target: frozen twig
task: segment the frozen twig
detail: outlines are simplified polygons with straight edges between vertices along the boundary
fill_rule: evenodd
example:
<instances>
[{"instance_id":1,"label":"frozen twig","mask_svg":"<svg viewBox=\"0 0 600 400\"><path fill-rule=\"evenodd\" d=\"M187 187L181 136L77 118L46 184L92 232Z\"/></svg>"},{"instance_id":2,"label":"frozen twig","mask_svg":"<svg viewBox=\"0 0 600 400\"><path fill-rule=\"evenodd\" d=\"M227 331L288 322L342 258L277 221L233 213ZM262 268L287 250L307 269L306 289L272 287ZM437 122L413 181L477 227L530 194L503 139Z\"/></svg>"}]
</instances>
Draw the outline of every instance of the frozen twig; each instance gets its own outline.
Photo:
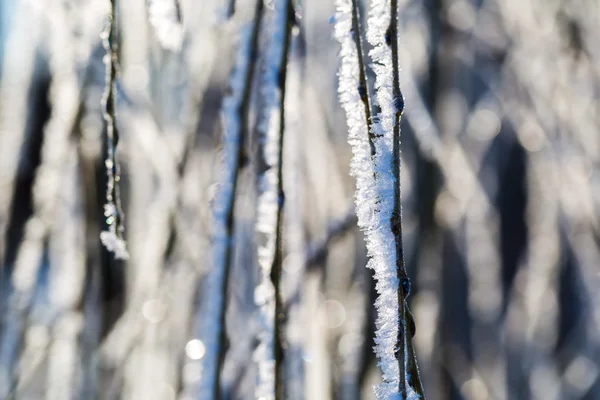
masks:
<instances>
[{"instance_id":1,"label":"frozen twig","mask_svg":"<svg viewBox=\"0 0 600 400\"><path fill-rule=\"evenodd\" d=\"M104 207L104 214L109 229L100 233L100 237L105 247L114 254L116 259L127 259L129 256L124 238L123 212L121 208L120 189L120 167L117 160L117 149L119 138L119 134L116 122L116 103L118 51L117 22L117 11L116 0L112 0L106 28L102 36L104 48L106 52L105 58L106 72L106 85L103 97L104 117L106 124L106 139L107 157L105 163L107 174L107 182L106 203Z\"/></svg>"},{"instance_id":2,"label":"frozen twig","mask_svg":"<svg viewBox=\"0 0 600 400\"><path fill-rule=\"evenodd\" d=\"M368 253L370 257L369 265L375 272L376 288L379 295L376 301L377 312L375 348L383 373L383 383L375 390L378 398L384 399L396 394L405 400L409 395L424 396L411 343L414 332L414 322L407 308L406 298L411 290L404 264L402 240L400 176L400 117L404 107L402 94L399 85L397 9L397 1L389 1L375 1L371 4L367 37L373 48L371 55L374 62L376 95L381 112L374 118L370 130L368 129L369 115L365 106L362 71L360 40L354 40L359 33L354 30L358 19L356 4L346 1L337 1L336 36L342 47L342 63L340 69L340 99L346 113L349 129L349 141L353 149L352 172L357 181L356 203L359 226L365 231Z\"/></svg>"},{"instance_id":3,"label":"frozen twig","mask_svg":"<svg viewBox=\"0 0 600 400\"><path fill-rule=\"evenodd\" d=\"M258 307L260 329L259 342L255 355L258 365L258 381L255 394L257 398L284 399L283 374L283 329L284 315L280 283L282 268L282 215L284 198L282 173L283 137L285 130L284 105L287 60L293 21L293 9L290 0L278 0L267 14L268 37L261 72L261 85L259 112L256 128L259 142L258 155L257 190L258 194L256 227L258 262L260 270L259 284L255 290L255 300Z\"/></svg>"},{"instance_id":4,"label":"frozen twig","mask_svg":"<svg viewBox=\"0 0 600 400\"><path fill-rule=\"evenodd\" d=\"M204 338L207 353L203 359L204 367L200 392L202 397L219 398L220 394L219 385L221 371L223 366L227 335L225 327L226 307L226 298L228 291L229 272L231 268L233 253L232 238L234 230L234 209L238 177L244 155L244 134L246 130L252 84L255 68L254 52L256 51L263 11L263 2L258 0L256 4L255 19L241 32L237 59L229 82L230 94L224 98L222 109L223 137L223 168L216 197L213 203L214 232L212 240L212 266L208 279L207 301L204 325L207 329Z\"/></svg>"},{"instance_id":5,"label":"frozen twig","mask_svg":"<svg viewBox=\"0 0 600 400\"><path fill-rule=\"evenodd\" d=\"M38 13L32 13L33 6L26 2L18 2L12 15L13 27L4 39L4 52L14 56L2 58L2 78L0 82L0 109L2 113L0 119L0 263L4 263L6 255L6 234L9 224L13 191L18 171L21 149L26 137L27 119L27 110L32 104L24 94L28 92L33 83L36 72L36 54L39 48L39 42L42 31Z\"/></svg>"}]
</instances>

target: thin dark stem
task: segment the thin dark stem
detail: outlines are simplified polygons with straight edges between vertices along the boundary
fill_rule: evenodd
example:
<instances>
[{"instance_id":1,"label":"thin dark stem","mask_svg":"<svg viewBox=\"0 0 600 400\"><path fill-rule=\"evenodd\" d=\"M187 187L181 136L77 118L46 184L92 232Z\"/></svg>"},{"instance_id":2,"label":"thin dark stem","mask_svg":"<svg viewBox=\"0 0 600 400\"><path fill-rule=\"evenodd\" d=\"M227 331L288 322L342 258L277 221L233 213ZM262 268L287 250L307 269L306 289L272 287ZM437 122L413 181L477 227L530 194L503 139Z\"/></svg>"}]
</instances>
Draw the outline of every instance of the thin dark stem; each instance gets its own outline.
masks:
<instances>
[{"instance_id":1,"label":"thin dark stem","mask_svg":"<svg viewBox=\"0 0 600 400\"><path fill-rule=\"evenodd\" d=\"M365 55L362 40L360 24L360 5L358 0L352 0L352 37L356 46L359 71L359 85L358 89L360 97L364 107L365 118L367 126L373 123L372 116L373 103L371 100L365 62L364 59ZM364 329L366 333L365 339L364 350L362 354L362 365L359 374L359 379L361 386L365 379L373 353L372 349L374 344L373 338L375 331L374 317L375 309L369 301L369 308L367 312L366 321ZM369 129L367 133L371 157L376 156L376 150L375 145L376 135ZM373 278L369 280L369 299L373 300L376 298L375 279ZM374 173L374 180L376 178Z\"/></svg>"},{"instance_id":2,"label":"thin dark stem","mask_svg":"<svg viewBox=\"0 0 600 400\"><path fill-rule=\"evenodd\" d=\"M412 340L415 334L416 330L413 316L409 310L406 303L405 307L407 319L406 323L407 327L406 341L407 357L407 366L408 374L407 379L408 383L415 393L419 394L424 400L424 391L417 363L417 359Z\"/></svg>"},{"instance_id":3,"label":"thin dark stem","mask_svg":"<svg viewBox=\"0 0 600 400\"><path fill-rule=\"evenodd\" d=\"M236 0L228 0L227 2L226 15L229 19L230 18L235 14L236 6Z\"/></svg>"},{"instance_id":4,"label":"thin dark stem","mask_svg":"<svg viewBox=\"0 0 600 400\"><path fill-rule=\"evenodd\" d=\"M174 0L174 5L176 12L176 14L177 22L181 24L183 22L183 18L180 1L178 0Z\"/></svg>"},{"instance_id":5,"label":"thin dark stem","mask_svg":"<svg viewBox=\"0 0 600 400\"><path fill-rule=\"evenodd\" d=\"M111 6L108 18L108 24L104 39L104 46L107 53L106 64L106 87L103 102L106 127L106 138L107 156L105 162L107 177L105 215L109 233L103 241L107 248L114 252L116 258L127 258L127 252L124 246L124 214L121 207L120 184L120 168L117 158L117 151L120 136L116 122L116 102L119 49L118 43L117 0L111 0Z\"/></svg>"},{"instance_id":6,"label":"thin dark stem","mask_svg":"<svg viewBox=\"0 0 600 400\"><path fill-rule=\"evenodd\" d=\"M242 91L242 100L237 111L240 121L240 133L236 166L234 169L234 175L232 179L232 195L230 199L230 204L227 205L226 224L227 230L226 235L231 239L234 231L234 225L235 199L237 190L238 178L240 170L244 165L245 152L244 149L244 144L246 140L252 87L256 67L256 54L258 46L259 33L262 20L264 2L261 0L257 0L256 5L254 24L252 28L252 35L250 49L250 53L245 55L249 64L244 81L244 85ZM229 277L233 256L233 250L232 239L228 241L228 247L226 251L224 263L223 267L224 271L221 291L223 295L223 303L219 310L220 327L219 338L219 357L216 369L214 386L215 390L214 396L217 400L221 398L221 391L219 387L221 372L223 369L228 341L226 326L227 294L229 290Z\"/></svg>"},{"instance_id":7,"label":"thin dark stem","mask_svg":"<svg viewBox=\"0 0 600 400\"><path fill-rule=\"evenodd\" d=\"M352 35L356 46L359 66L359 85L358 89L361 100L364 106L365 116L368 125L372 122L371 109L371 104L364 57L360 26L360 12L358 0L352 0ZM374 143L375 135L369 130L368 135L371 156L374 156L376 152Z\"/></svg>"},{"instance_id":8,"label":"thin dark stem","mask_svg":"<svg viewBox=\"0 0 600 400\"><path fill-rule=\"evenodd\" d=\"M118 47L117 28L117 11L116 0L111 0L110 30L108 40L110 48L110 79L108 83L108 96L106 104L106 111L110 118L110 127L107 131L108 156L112 163L109 168L112 168L112 176L114 183L112 186L110 195L117 206L116 226L120 231L121 227L122 213L120 209L120 205L119 186L117 182L119 181L119 168L117 163L116 154L119 138L119 133L116 121L116 102L117 80Z\"/></svg>"},{"instance_id":9,"label":"thin dark stem","mask_svg":"<svg viewBox=\"0 0 600 400\"><path fill-rule=\"evenodd\" d=\"M396 356L399 368L399 391L403 399L407 397L406 378L406 344L405 340L406 326L406 317L405 300L407 295L405 285L408 280L405 268L403 249L402 236L401 195L400 172L400 121L403 105L395 104L396 114L393 129L393 171L395 180L394 207L391 219L391 228L395 237L396 251L396 274L400 283L398 289L398 305L399 321ZM390 23L386 36L391 49L393 66L393 84L392 88L394 101L398 103L403 102L399 82L398 45L397 41L398 25L397 11L398 7L397 0L391 0Z\"/></svg>"},{"instance_id":10,"label":"thin dark stem","mask_svg":"<svg viewBox=\"0 0 600 400\"><path fill-rule=\"evenodd\" d=\"M279 85L281 91L280 102L280 117L279 134L280 138L277 169L278 183L278 199L276 241L275 254L271 271L271 278L275 292L274 350L275 360L275 400L283 400L285 397L285 388L283 380L284 374L284 330L286 318L281 291L282 259L282 235L283 223L282 219L284 200L285 196L283 186L283 159L285 124L285 114L284 110L286 90L287 67L291 38L292 27L295 21L294 14L294 8L290 0L285 3L287 15L282 59L280 64Z\"/></svg>"},{"instance_id":11,"label":"thin dark stem","mask_svg":"<svg viewBox=\"0 0 600 400\"><path fill-rule=\"evenodd\" d=\"M399 323L396 358L399 366L399 392L404 399L407 395L406 380L416 393L424 397L423 390L419 375L412 341L415 331L414 318L408 309L407 298L410 293L410 281L406 272L403 248L401 187L401 153L400 146L401 142L400 131L401 116L404 109L404 100L400 87L398 45L398 0L390 0L390 23L387 34L392 55L393 70L393 94L395 113L395 119L393 129L393 171L395 180L394 207L391 220L391 228L396 240L396 274L399 282L398 291L398 303Z\"/></svg>"}]
</instances>

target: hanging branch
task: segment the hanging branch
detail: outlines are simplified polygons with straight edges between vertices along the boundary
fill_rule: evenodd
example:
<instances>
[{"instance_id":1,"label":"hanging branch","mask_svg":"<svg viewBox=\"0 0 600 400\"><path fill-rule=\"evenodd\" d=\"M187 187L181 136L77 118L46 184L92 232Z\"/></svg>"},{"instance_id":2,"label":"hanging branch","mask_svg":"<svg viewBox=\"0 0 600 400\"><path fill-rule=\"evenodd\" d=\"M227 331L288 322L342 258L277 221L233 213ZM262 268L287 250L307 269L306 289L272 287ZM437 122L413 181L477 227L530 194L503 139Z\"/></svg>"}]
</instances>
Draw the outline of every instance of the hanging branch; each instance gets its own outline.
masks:
<instances>
[{"instance_id":1,"label":"hanging branch","mask_svg":"<svg viewBox=\"0 0 600 400\"><path fill-rule=\"evenodd\" d=\"M395 186L393 213L390 220L391 228L396 240L396 275L399 281L398 292L399 321L397 342L398 348L396 356L399 367L399 391L403 399L407 396L405 379L406 373L407 345L406 347L407 321L406 299L410 290L410 284L405 267L402 237L402 217L400 171L400 122L401 114L404 108L404 100L399 85L398 42L397 11L397 0L390 0L390 20L388 29L385 34L385 40L391 51L392 63L392 108L389 112L393 112L393 171ZM377 91L378 97L381 90L380 86Z\"/></svg>"},{"instance_id":2,"label":"hanging branch","mask_svg":"<svg viewBox=\"0 0 600 400\"><path fill-rule=\"evenodd\" d=\"M235 197L239 172L243 164L244 150L244 133L247 127L252 85L255 72L255 57L263 11L263 0L257 0L254 20L241 32L239 51L234 69L229 82L230 93L224 98L222 109L224 166L213 208L214 229L215 233L212 242L212 266L207 287L207 305L205 326L209 329L205 338L206 354L203 361L205 366L200 392L202 398L220 398L219 382L226 352L227 336L225 328L226 312L226 298L233 253L232 238L234 230L234 215Z\"/></svg>"},{"instance_id":3,"label":"hanging branch","mask_svg":"<svg viewBox=\"0 0 600 400\"><path fill-rule=\"evenodd\" d=\"M121 208L120 189L120 169L117 159L117 149L119 138L119 134L116 123L116 102L117 80L118 46L116 12L116 0L111 0L111 7L106 28L102 36L104 48L106 52L105 60L106 68L106 85L103 97L104 117L106 124L106 137L107 157L105 161L107 172L107 182L106 203L104 207L104 214L109 230L101 232L100 237L105 247L114 254L116 259L125 259L129 258L124 237L123 212Z\"/></svg>"},{"instance_id":4,"label":"hanging branch","mask_svg":"<svg viewBox=\"0 0 600 400\"><path fill-rule=\"evenodd\" d=\"M270 35L267 42L267 49L262 70L260 106L256 128L259 142L258 155L258 196L256 229L258 248L258 261L260 269L260 282L256 289L255 299L259 308L259 321L261 328L256 355L258 363L258 382L255 394L257 398L274 399L284 399L283 374L283 335L284 313L280 286L282 255L282 214L284 198L282 172L283 138L285 127L284 109L285 97L286 67L293 20L293 10L290 0L279 0L274 5L274 11L270 13Z\"/></svg>"},{"instance_id":5,"label":"hanging branch","mask_svg":"<svg viewBox=\"0 0 600 400\"><path fill-rule=\"evenodd\" d=\"M394 268L395 247L391 245L394 240L388 228L389 220L386 214L391 216L392 205L389 200L392 196L381 193L383 182L380 178L376 183L376 160L381 164L381 139L368 129L370 107L366 106L364 93L360 88L368 88L366 81L360 36L356 3L349 0L337 0L335 35L341 46L341 63L339 73L339 97L346 114L349 131L348 140L352 148L351 174L355 177L357 187L355 197L357 218L359 226L365 233L369 259L368 267L375 269L376 286L379 296L376 302L378 313L376 339L376 353L380 360L384 376L384 385L378 389L378 398L386 398L393 393L397 392L398 368L394 355L397 333L397 300L396 296L397 286ZM388 192L393 190L390 177L383 175L387 180Z\"/></svg>"},{"instance_id":6,"label":"hanging branch","mask_svg":"<svg viewBox=\"0 0 600 400\"><path fill-rule=\"evenodd\" d=\"M405 266L402 239L402 217L400 173L401 169L400 142L400 121L404 106L404 99L400 89L398 43L398 0L391 0L389 6L385 0L377 0L372 3L369 16L368 39L373 48L370 54L374 62L376 95L381 111L377 122L372 123L371 130L382 136L382 157L375 157L378 181L383 175L391 175L393 188L393 206L389 221L395 244L395 266L397 293L398 322L395 357L398 367L397 389L402 399L414 393L424 398L412 342L415 331L414 321L407 304L407 298L410 293L410 283ZM387 159L390 146L392 151L391 163ZM382 185L381 189L385 192L389 189Z\"/></svg>"},{"instance_id":7,"label":"hanging branch","mask_svg":"<svg viewBox=\"0 0 600 400\"><path fill-rule=\"evenodd\" d=\"M411 340L414 333L414 322L405 302L411 287L404 264L402 240L400 174L400 119L404 104L399 84L397 32L397 1L373 0L369 17L368 39L373 48L370 54L374 62L376 95L381 112L374 118L369 130L370 110L359 27L359 19L357 1L337 0L336 37L341 44L341 58L339 90L340 100L346 113L349 130L349 139L353 152L351 174L357 179L357 189L355 199L359 226L365 231L369 260L368 267L374 269L378 296L375 303L377 310L375 348L383 374L383 383L376 388L377 398L385 399L398 394L402 400L413 394L423 396Z\"/></svg>"}]
</instances>

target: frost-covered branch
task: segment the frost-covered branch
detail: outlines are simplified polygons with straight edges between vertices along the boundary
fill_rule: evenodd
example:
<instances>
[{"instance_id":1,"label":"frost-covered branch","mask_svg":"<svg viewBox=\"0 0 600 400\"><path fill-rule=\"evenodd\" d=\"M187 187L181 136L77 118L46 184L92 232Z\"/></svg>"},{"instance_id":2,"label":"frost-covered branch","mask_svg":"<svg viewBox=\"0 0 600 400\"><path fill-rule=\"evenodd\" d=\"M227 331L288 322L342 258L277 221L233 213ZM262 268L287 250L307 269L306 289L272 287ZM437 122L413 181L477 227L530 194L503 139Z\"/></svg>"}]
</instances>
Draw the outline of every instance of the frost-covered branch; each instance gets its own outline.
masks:
<instances>
[{"instance_id":1,"label":"frost-covered branch","mask_svg":"<svg viewBox=\"0 0 600 400\"><path fill-rule=\"evenodd\" d=\"M106 203L104 207L104 215L109 229L101 233L100 237L105 247L114 254L117 259L128 259L128 254L124 237L123 212L121 208L120 189L120 167L117 160L117 148L119 137L116 121L116 104L118 49L116 0L112 0L106 28L102 36L104 48L106 52L105 60L106 68L106 88L103 96L104 114L106 125L106 139L107 157L105 161L107 172L107 182Z\"/></svg>"},{"instance_id":2,"label":"frost-covered branch","mask_svg":"<svg viewBox=\"0 0 600 400\"><path fill-rule=\"evenodd\" d=\"M281 252L282 228L282 214L284 198L282 172L283 136L285 129L284 113L286 69L293 19L293 9L290 0L277 0L274 5L274 9L268 13L268 38L266 42L266 50L262 65L261 88L258 118L256 128L259 144L257 160L258 164L257 189L258 194L256 227L258 262L260 270L260 282L255 291L255 300L259 308L259 322L261 329L259 336L259 343L255 354L258 364L258 382L255 394L257 398L274 399L284 399L283 378L283 323L284 315L280 285L282 256Z\"/></svg>"},{"instance_id":3,"label":"frost-covered branch","mask_svg":"<svg viewBox=\"0 0 600 400\"><path fill-rule=\"evenodd\" d=\"M377 0L372 2L369 15L367 37L373 48L370 54L374 62L376 97L381 110L376 122L372 123L371 130L382 137L376 144L376 156L374 160L380 206L385 206L384 201L393 189L393 205L391 211L381 207L380 215L389 213L389 221L395 247L395 272L397 280L392 285L397 285L398 324L395 356L398 367L397 389L403 399L414 392L423 398L423 391L416 362L412 341L415 332L414 321L409 311L406 299L410 292L410 283L405 269L402 239L402 216L400 171L401 167L400 148L400 119L405 103L400 88L398 42L398 0L385 1ZM382 313L381 307L387 308L393 305L382 300L382 291L378 290L380 294L378 312ZM380 266L383 274L391 273L389 266ZM384 327L378 324L378 332ZM387 389L382 385L383 393ZM378 272L375 264L376 277ZM391 149L391 161L389 153Z\"/></svg>"},{"instance_id":4,"label":"frost-covered branch","mask_svg":"<svg viewBox=\"0 0 600 400\"><path fill-rule=\"evenodd\" d=\"M341 45L342 57L339 88L340 99L346 113L349 130L349 141L353 149L352 174L357 180L356 200L358 223L365 233L370 260L369 265L375 272L376 288L379 295L376 301L378 314L376 324L376 351L383 373L383 382L376 390L378 398L385 399L398 393L403 400L414 394L422 394L411 338L414 333L414 322L405 302L411 288L404 265L402 240L400 174L400 119L404 104L399 84L397 31L397 1L376 0L371 4L367 37L373 48L371 55L374 62L376 95L381 112L374 118L370 131L368 127L368 114L365 110L362 70L360 40L356 40L358 19L356 3L341 0L337 3L336 36Z\"/></svg>"}]
</instances>

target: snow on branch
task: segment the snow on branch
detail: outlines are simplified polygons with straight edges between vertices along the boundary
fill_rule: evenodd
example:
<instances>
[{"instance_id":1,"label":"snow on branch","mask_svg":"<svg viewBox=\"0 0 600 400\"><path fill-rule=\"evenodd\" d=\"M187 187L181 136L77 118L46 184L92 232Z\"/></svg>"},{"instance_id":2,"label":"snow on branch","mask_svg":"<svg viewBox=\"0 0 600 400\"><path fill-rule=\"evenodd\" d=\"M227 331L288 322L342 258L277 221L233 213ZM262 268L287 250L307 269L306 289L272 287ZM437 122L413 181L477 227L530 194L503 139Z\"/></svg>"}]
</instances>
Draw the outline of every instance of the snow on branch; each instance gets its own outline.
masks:
<instances>
[{"instance_id":1,"label":"snow on branch","mask_svg":"<svg viewBox=\"0 0 600 400\"><path fill-rule=\"evenodd\" d=\"M367 37L373 48L369 54L374 62L376 98L381 111L372 119L369 113L368 96L359 26L358 6L355 0L337 0L335 35L341 46L341 64L339 72L339 98L346 113L353 156L350 170L357 182L355 198L359 226L365 233L369 260L368 267L374 270L378 296L375 303L377 311L375 342L375 350L383 375L383 383L376 388L377 399L398 398L402 399L423 397L410 338L414 333L414 323L406 305L410 285L404 266L402 245L400 175L400 116L403 109L403 100L399 85L397 34L397 1L372 0L369 15Z\"/></svg>"},{"instance_id":2,"label":"snow on branch","mask_svg":"<svg viewBox=\"0 0 600 400\"><path fill-rule=\"evenodd\" d=\"M257 398L272 399L283 399L281 380L282 364L282 300L280 290L281 264L281 239L283 199L282 163L283 147L285 87L286 66L291 34L291 5L289 0L276 0L273 9L266 12L268 35L261 67L261 89L259 101L260 108L256 128L259 140L257 189L258 193L256 228L258 261L260 272L260 281L255 291L255 300L259 308L258 317L260 326L259 343L255 353L255 358L258 364L258 380L255 394Z\"/></svg>"}]
</instances>

